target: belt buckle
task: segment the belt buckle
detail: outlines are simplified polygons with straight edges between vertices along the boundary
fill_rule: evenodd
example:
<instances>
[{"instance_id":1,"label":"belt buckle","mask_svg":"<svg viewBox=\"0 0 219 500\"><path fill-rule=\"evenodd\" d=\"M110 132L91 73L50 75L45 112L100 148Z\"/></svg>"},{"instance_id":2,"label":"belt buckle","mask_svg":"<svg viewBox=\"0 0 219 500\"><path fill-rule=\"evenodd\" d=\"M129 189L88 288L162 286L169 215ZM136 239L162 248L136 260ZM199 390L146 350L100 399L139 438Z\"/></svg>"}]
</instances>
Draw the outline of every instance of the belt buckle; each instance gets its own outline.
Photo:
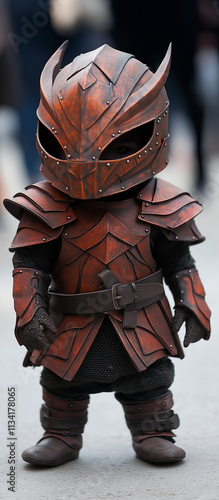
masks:
<instances>
[{"instance_id":1,"label":"belt buckle","mask_svg":"<svg viewBox=\"0 0 219 500\"><path fill-rule=\"evenodd\" d=\"M123 297L121 295L117 295L117 291L116 288L118 285L122 285L120 283L116 283L116 284L112 286L111 291L112 295L112 299L113 305L116 310L119 310L123 308L124 307L120 307L118 301L118 300Z\"/></svg>"}]
</instances>

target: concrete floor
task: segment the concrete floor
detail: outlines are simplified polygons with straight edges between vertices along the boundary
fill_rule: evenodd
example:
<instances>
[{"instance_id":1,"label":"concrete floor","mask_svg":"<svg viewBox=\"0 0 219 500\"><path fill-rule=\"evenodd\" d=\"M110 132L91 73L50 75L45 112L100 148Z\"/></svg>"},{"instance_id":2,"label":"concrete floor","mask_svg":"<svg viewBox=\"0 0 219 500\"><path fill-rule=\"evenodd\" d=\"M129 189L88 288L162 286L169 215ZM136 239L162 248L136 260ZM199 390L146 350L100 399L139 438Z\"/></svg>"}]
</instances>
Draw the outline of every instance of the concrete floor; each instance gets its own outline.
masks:
<instances>
[{"instance_id":1,"label":"concrete floor","mask_svg":"<svg viewBox=\"0 0 219 500\"><path fill-rule=\"evenodd\" d=\"M198 226L207 238L205 243L193 247L192 252L206 290L208 303L213 312L212 321L212 336L209 342L202 341L189 347L186 351L185 360L175 360L176 378L172 387L175 403L175 411L180 415L181 425L177 432L177 444L186 450L187 456L183 462L169 466L153 466L142 462L135 458L131 445L130 435L125 425L122 409L111 394L94 395L91 399L88 422L84 435L84 446L78 460L54 469L33 468L23 462L20 455L23 449L34 444L41 436L42 432L39 422L39 410L41 403L41 390L38 384L40 369L22 368L22 362L25 352L25 347L19 347L13 337L14 315L11 294L11 256L7 250L16 228L16 222L6 215L2 220L0 245L1 285L0 297L1 319L1 383L0 444L1 449L0 468L0 499L13 498L17 500L100 499L126 499L141 500L145 499L210 500L219 500L219 432L218 428L219 408L218 390L219 368L218 358L219 344L219 326L217 318L218 296L218 254L219 234L218 230L219 204L219 177L217 173L218 158L213 158L209 165L209 181L201 197L206 209L198 218ZM9 457L12 453L8 445L7 404L8 388L16 387L16 455L15 472L16 476L15 493L9 490L8 475L10 471ZM191 185L190 173L179 163L170 167L163 177L178 185Z\"/></svg>"}]
</instances>

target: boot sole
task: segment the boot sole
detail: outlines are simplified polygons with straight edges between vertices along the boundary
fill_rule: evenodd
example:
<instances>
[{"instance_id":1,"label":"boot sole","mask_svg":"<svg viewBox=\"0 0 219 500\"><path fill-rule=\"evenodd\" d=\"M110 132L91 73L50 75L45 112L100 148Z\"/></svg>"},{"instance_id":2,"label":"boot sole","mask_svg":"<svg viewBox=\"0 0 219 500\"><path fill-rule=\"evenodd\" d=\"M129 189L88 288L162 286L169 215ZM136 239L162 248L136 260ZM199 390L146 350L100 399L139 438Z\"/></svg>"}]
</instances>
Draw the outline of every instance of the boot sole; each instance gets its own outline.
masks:
<instances>
[{"instance_id":1,"label":"boot sole","mask_svg":"<svg viewBox=\"0 0 219 500\"><path fill-rule=\"evenodd\" d=\"M62 465L70 461L72 461L78 458L79 454L76 455L67 457L64 459L54 462L46 462L46 463L36 459L29 457L31 458L24 458L22 454L22 458L23 460L31 465L33 465L41 467L54 467Z\"/></svg>"},{"instance_id":2,"label":"boot sole","mask_svg":"<svg viewBox=\"0 0 219 500\"><path fill-rule=\"evenodd\" d=\"M155 463L159 464L166 463L172 463L181 461L185 458L186 454L184 457L175 457L160 459L147 459L142 457L138 454L136 454L136 457L141 460L148 463Z\"/></svg>"}]
</instances>

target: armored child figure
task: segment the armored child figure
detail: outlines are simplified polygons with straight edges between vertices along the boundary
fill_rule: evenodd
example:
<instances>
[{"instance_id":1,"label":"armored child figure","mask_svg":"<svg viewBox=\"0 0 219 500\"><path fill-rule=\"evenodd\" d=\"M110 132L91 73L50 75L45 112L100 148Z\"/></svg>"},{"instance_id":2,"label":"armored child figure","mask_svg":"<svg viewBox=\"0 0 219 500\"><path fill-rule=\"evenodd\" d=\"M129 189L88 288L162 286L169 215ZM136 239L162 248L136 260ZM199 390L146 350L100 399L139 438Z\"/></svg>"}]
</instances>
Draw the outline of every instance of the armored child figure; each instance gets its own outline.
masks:
<instances>
[{"instance_id":1,"label":"armored child figure","mask_svg":"<svg viewBox=\"0 0 219 500\"><path fill-rule=\"evenodd\" d=\"M5 200L5 206L20 222L13 244L14 284L13 294L17 318L15 331L18 342L29 349L24 361L25 366L42 365L41 381L44 402L41 409L41 422L45 432L38 444L23 452L22 458L31 464L43 466L56 466L77 458L82 445L82 435L86 422L90 394L113 391L117 400L122 404L136 455L145 462L160 463L179 461L185 457L185 452L174 444L174 431L179 425L179 417L174 413L171 387L174 377L174 366L170 358L185 356L177 334L183 323L186 328L184 347L201 339L208 339L210 334L210 312L205 301L205 293L189 249L190 245L204 241L193 220L202 208L188 193L155 176L168 165L168 99L164 86L169 72L171 47L155 73L134 57L105 45L91 52L79 56L61 70L61 61L66 46L65 42L47 62L41 77L41 98L38 110L37 147L41 160L41 172L45 179L28 187L11 200ZM175 311L173 319L162 282L163 278L173 294L175 302Z\"/></svg>"}]
</instances>

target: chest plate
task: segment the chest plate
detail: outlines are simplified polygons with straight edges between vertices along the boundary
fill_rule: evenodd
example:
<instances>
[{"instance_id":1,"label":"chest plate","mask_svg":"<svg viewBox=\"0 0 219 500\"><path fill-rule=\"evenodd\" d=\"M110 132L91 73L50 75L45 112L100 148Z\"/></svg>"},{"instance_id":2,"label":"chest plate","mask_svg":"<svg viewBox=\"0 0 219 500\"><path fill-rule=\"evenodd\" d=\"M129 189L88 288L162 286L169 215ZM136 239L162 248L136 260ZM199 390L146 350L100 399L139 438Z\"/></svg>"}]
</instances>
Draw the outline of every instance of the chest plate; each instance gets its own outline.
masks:
<instances>
[{"instance_id":1,"label":"chest plate","mask_svg":"<svg viewBox=\"0 0 219 500\"><path fill-rule=\"evenodd\" d=\"M150 225L138 220L139 204L136 200L132 199L117 203L93 202L78 203L74 207L76 218L62 234L62 248L58 259L55 264L52 272L53 278L52 289L64 293L84 293L99 290L102 284L98 274L106 268L110 269L118 282L125 283L143 278L156 271L156 265L151 253L150 244Z\"/></svg>"}]
</instances>

